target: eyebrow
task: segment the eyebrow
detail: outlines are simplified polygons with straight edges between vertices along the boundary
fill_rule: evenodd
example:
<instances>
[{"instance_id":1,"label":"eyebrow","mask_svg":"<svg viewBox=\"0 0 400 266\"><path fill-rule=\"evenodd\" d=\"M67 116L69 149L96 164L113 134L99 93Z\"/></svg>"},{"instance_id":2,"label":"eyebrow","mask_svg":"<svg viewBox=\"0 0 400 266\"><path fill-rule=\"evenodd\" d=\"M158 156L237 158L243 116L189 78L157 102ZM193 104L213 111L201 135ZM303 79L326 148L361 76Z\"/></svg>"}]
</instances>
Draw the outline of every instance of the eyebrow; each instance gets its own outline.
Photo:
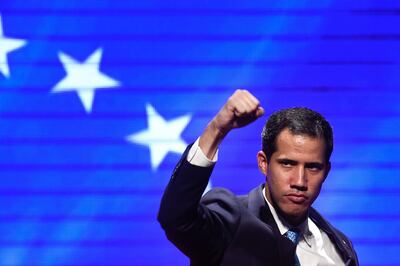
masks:
<instances>
[{"instance_id":1,"label":"eyebrow","mask_svg":"<svg viewBox=\"0 0 400 266\"><path fill-rule=\"evenodd\" d=\"M307 162L309 163L305 163L305 167L312 168L317 168L322 169L324 165L323 163L319 162ZM285 158L280 158L282 159L277 159L277 162L280 163L288 164L293 165L297 165L298 163L298 161L293 160Z\"/></svg>"},{"instance_id":2,"label":"eyebrow","mask_svg":"<svg viewBox=\"0 0 400 266\"><path fill-rule=\"evenodd\" d=\"M280 158L282 159L277 159L278 163L282 163L294 165L297 165L298 163L297 161L285 158Z\"/></svg>"}]
</instances>

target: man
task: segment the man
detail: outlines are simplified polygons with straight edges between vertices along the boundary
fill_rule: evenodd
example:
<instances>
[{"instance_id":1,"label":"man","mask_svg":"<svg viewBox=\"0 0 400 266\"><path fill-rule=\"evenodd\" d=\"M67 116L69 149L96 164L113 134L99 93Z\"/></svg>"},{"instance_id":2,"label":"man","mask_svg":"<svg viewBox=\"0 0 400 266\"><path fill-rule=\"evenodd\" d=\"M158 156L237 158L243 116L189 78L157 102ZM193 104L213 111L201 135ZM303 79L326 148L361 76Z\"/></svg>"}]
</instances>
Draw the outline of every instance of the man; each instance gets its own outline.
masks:
<instances>
[{"instance_id":1,"label":"man","mask_svg":"<svg viewBox=\"0 0 400 266\"><path fill-rule=\"evenodd\" d=\"M346 236L332 226L310 206L319 194L322 185L330 170L330 157L333 147L332 129L327 121L319 114L306 108L285 109L272 115L264 127L262 136L263 140L262 150L257 155L259 169L266 177L266 183L254 189L246 196L236 196L226 189L213 189L202 198L202 193L206 187L216 160L218 147L222 140L232 129L245 126L263 115L264 111L257 99L246 90L237 90L207 126L200 138L187 149L177 166L163 196L158 218L168 237L178 248L190 258L192 265L255 265L350 265L358 265L357 257L351 243Z\"/></svg>"}]
</instances>

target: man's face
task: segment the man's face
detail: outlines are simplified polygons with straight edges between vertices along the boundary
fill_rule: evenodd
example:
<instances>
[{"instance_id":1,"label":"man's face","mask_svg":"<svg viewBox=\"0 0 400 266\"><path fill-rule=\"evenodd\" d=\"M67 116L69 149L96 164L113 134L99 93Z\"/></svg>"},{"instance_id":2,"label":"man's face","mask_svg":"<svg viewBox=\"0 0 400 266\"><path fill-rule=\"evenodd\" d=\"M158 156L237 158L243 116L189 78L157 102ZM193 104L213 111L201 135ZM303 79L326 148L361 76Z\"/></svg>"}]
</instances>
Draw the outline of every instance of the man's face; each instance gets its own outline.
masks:
<instances>
[{"instance_id":1,"label":"man's face","mask_svg":"<svg viewBox=\"0 0 400 266\"><path fill-rule=\"evenodd\" d=\"M325 161L325 141L321 138L315 138L305 135L293 135L288 129L284 129L277 137L276 142L276 151L272 154L269 164L263 151L257 153L259 169L267 176L266 191L265 189L267 199L283 217L293 224L301 223L305 218L309 208L319 194L322 185L330 169L330 163Z\"/></svg>"}]
</instances>

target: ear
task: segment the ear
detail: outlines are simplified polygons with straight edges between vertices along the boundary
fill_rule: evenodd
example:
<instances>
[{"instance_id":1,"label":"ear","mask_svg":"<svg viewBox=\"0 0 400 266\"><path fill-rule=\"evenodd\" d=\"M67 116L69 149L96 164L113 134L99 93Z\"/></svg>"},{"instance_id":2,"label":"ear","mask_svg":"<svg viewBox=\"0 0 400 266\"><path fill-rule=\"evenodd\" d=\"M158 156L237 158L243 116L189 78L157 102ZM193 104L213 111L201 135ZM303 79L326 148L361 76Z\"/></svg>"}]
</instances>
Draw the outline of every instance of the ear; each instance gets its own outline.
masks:
<instances>
[{"instance_id":1,"label":"ear","mask_svg":"<svg viewBox=\"0 0 400 266\"><path fill-rule=\"evenodd\" d=\"M266 156L264 152L263 151L259 151L257 154L257 159L259 171L260 170L266 177L267 173L268 165Z\"/></svg>"}]
</instances>

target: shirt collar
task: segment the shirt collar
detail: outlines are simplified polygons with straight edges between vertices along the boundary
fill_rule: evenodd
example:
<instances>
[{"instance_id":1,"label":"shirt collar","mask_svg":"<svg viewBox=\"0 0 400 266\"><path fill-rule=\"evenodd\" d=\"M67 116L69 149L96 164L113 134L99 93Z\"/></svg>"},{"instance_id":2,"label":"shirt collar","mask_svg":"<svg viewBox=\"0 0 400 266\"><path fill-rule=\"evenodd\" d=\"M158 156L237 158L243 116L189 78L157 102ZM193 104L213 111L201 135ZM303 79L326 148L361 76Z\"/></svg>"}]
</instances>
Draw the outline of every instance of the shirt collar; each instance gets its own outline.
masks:
<instances>
[{"instance_id":1,"label":"shirt collar","mask_svg":"<svg viewBox=\"0 0 400 266\"><path fill-rule=\"evenodd\" d=\"M278 214L273 206L268 200L266 197L265 192L265 186L262 191L262 192L264 199L268 205L272 215L276 223L281 234L282 235L286 233L289 229L290 228L290 224L282 217ZM309 217L307 217L307 219L302 223L296 227L300 230L301 236L300 242L302 240L304 240L307 244L310 247L312 242L311 242L313 235L311 231L309 229L309 223L311 222Z\"/></svg>"}]
</instances>

